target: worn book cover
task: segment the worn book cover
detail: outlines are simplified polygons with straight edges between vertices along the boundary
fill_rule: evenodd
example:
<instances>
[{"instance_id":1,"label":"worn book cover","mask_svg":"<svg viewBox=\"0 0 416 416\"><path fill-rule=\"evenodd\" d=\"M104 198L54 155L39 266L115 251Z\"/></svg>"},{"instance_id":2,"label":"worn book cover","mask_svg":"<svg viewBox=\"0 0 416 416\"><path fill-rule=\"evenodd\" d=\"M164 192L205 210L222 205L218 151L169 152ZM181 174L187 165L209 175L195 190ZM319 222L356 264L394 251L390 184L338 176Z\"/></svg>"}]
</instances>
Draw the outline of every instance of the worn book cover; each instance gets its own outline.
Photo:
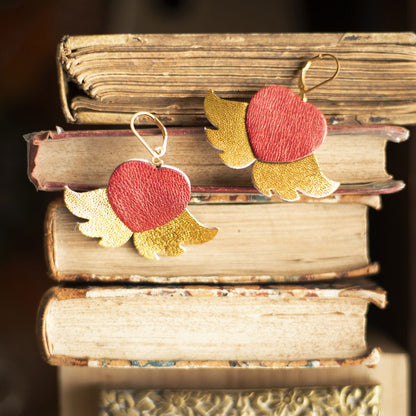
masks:
<instances>
[{"instance_id":1,"label":"worn book cover","mask_svg":"<svg viewBox=\"0 0 416 416\"><path fill-rule=\"evenodd\" d=\"M25 136L28 148L28 176L37 189L47 191L62 190L66 185L75 190L82 190L107 186L110 175L117 166L130 159L149 159L149 154L130 130L112 130L84 131L48 131L29 134ZM327 177L342 184L337 193L376 193L382 189L398 189L404 186L402 182L396 181L393 188L384 184L393 178L386 171L386 147L388 143L398 143L408 139L408 130L394 126L330 126L327 138L315 154L320 166ZM187 174L195 190L202 190L206 187L252 187L251 169L232 169L226 166L218 156L221 152L210 145L202 128L168 128L169 150L164 158L165 163L181 170ZM139 131L151 147L157 147L161 140L160 132L156 127Z\"/></svg>"},{"instance_id":2,"label":"worn book cover","mask_svg":"<svg viewBox=\"0 0 416 416\"><path fill-rule=\"evenodd\" d=\"M49 363L56 365L70 365L140 367L152 366L175 367L231 366L236 367L318 367L360 364L374 365L378 360L378 350L369 351L366 342L366 312L370 302L382 308L386 305L386 293L369 280L353 281L349 280L324 284L306 284L299 286L192 286L157 287L145 286L121 287L53 288L44 296L38 318L39 335L44 356Z\"/></svg>"},{"instance_id":3,"label":"worn book cover","mask_svg":"<svg viewBox=\"0 0 416 416\"><path fill-rule=\"evenodd\" d=\"M398 33L301 33L189 34L141 34L78 36L64 36L58 48L58 78L63 112L68 121L86 124L127 124L135 111L149 111L158 115L166 125L187 126L206 125L203 107L204 96L212 88L220 97L240 101L248 101L260 89L268 85L280 85L298 93L298 81L302 64L320 53L336 54L342 68L336 79L311 93L308 99L325 114L329 124L411 124L416 122L414 107L416 100L416 63L415 54L416 34L407 32ZM308 76L310 86L332 76L334 67L326 62L315 66Z\"/></svg>"},{"instance_id":4,"label":"worn book cover","mask_svg":"<svg viewBox=\"0 0 416 416\"><path fill-rule=\"evenodd\" d=\"M281 394L280 399L272 402L261 400L255 403L268 404L262 410L281 411L286 415L288 411L297 412L313 407L324 412L341 411L335 407L343 404L341 415L353 410L372 411L374 415L380 410L384 416L408 415L410 399L409 382L409 355L397 344L384 334L375 334L370 332L368 341L370 346L377 345L382 347L379 364L372 368L360 366L292 368L292 370L271 368L174 368L166 370L166 368L97 368L73 366L66 366L58 368L59 392L62 416L87 416L96 412L99 404L108 412L127 409L136 410L139 405L150 402L147 407L147 411L154 409L156 402L163 406L171 406L172 410L181 411L196 410L199 400L189 401L193 395L175 396L177 391L181 392L192 389L198 393L215 390L220 393L215 402L220 408L225 405L231 412L245 402L233 402L233 398L241 397L241 391L250 390L255 398L260 393L272 389ZM163 404L156 399L164 397ZM177 408L179 402L183 407Z\"/></svg>"},{"instance_id":5,"label":"worn book cover","mask_svg":"<svg viewBox=\"0 0 416 416\"><path fill-rule=\"evenodd\" d=\"M193 195L188 210L205 225L219 228L216 237L203 245L184 245L184 253L175 257L160 256L158 260L150 260L140 255L130 240L116 249L99 246L99 239L84 236L77 227L84 221L70 213L60 199L50 204L45 221L45 244L48 264L52 278L63 281L84 281L112 282L116 281L166 283L202 282L209 283L241 283L319 280L376 273L379 265L371 263L368 248L367 213L369 207L380 208L380 195L334 195L323 199L303 198L300 202L286 203L248 193L216 192Z\"/></svg>"}]
</instances>

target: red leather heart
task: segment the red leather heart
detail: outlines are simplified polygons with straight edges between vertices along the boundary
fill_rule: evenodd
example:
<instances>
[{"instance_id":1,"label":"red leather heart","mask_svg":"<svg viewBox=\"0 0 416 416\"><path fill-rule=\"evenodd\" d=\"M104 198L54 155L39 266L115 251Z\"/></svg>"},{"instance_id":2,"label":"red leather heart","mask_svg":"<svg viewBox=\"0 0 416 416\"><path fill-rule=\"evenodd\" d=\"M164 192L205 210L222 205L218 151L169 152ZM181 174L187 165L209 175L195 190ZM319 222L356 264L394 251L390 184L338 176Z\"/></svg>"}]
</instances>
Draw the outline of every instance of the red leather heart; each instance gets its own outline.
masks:
<instances>
[{"instance_id":1,"label":"red leather heart","mask_svg":"<svg viewBox=\"0 0 416 416\"><path fill-rule=\"evenodd\" d=\"M303 158L313 153L322 143L327 133L327 124L324 115L313 105L302 101L297 95L288 89L280 86L269 86L260 90L254 95L249 104L246 117L246 126L251 146L254 154L258 160L268 162L289 162Z\"/></svg>"},{"instance_id":2,"label":"red leather heart","mask_svg":"<svg viewBox=\"0 0 416 416\"><path fill-rule=\"evenodd\" d=\"M191 192L189 179L179 170L169 167L157 167L145 160L132 160L122 164L115 169L110 178L107 191L110 203L114 211L121 221L133 232L137 233L156 228L168 223L182 213L189 203Z\"/></svg>"}]
</instances>

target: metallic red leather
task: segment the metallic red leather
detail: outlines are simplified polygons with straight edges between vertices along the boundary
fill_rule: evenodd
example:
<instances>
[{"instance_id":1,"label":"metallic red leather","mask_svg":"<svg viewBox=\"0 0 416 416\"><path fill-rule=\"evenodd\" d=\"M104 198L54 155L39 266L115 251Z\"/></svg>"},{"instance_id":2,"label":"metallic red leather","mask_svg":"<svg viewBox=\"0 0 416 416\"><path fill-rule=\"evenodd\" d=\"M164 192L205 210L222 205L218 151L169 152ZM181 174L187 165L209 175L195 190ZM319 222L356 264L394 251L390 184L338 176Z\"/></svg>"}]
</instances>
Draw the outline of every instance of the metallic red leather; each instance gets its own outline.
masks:
<instances>
[{"instance_id":1,"label":"metallic red leather","mask_svg":"<svg viewBox=\"0 0 416 416\"><path fill-rule=\"evenodd\" d=\"M327 134L327 124L323 113L310 103L304 102L294 93L289 89L279 86L268 86L258 91L251 100L248 107L246 117L246 126L251 146L254 154L258 160L266 162L291 162L305 157L311 154L321 145Z\"/></svg>"},{"instance_id":2,"label":"metallic red leather","mask_svg":"<svg viewBox=\"0 0 416 416\"><path fill-rule=\"evenodd\" d=\"M108 197L113 210L120 219L132 232L137 233L153 229L168 223L182 213L188 205L191 194L190 182L186 175L177 169L170 167L157 167L149 162L142 160L131 160L120 165L115 169L109 181L108 188Z\"/></svg>"}]
</instances>

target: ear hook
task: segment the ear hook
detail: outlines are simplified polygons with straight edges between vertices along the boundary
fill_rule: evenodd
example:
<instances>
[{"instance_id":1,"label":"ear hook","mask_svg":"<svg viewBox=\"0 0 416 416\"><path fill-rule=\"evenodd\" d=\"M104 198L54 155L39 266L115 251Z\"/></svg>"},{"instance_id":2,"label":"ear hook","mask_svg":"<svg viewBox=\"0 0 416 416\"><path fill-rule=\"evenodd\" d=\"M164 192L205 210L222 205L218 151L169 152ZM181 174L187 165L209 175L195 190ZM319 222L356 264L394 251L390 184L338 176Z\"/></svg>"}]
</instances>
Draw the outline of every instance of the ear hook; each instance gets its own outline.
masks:
<instances>
[{"instance_id":1,"label":"ear hook","mask_svg":"<svg viewBox=\"0 0 416 416\"><path fill-rule=\"evenodd\" d=\"M162 122L155 116L151 113L147 112L138 112L134 114L131 120L130 125L132 131L135 135L152 155L152 162L157 166L162 166L164 162L160 159L162 158L166 152L167 148L167 144L168 134L166 129ZM143 138L137 131L135 127L135 123L136 119L141 116L147 116L151 118L160 129L163 135L163 142L162 146L152 149L146 142Z\"/></svg>"},{"instance_id":2,"label":"ear hook","mask_svg":"<svg viewBox=\"0 0 416 416\"><path fill-rule=\"evenodd\" d=\"M320 54L312 58L306 62L302 68L301 73L298 84L300 90L301 96L302 101L307 102L306 94L319 87L333 80L338 74L340 70L340 64L338 59L334 54L323 53L325 54ZM336 69L334 73L331 77L324 81L308 89L307 89L305 81L306 73L311 66L313 61L319 60L326 58L330 58L335 61L336 65Z\"/></svg>"}]
</instances>

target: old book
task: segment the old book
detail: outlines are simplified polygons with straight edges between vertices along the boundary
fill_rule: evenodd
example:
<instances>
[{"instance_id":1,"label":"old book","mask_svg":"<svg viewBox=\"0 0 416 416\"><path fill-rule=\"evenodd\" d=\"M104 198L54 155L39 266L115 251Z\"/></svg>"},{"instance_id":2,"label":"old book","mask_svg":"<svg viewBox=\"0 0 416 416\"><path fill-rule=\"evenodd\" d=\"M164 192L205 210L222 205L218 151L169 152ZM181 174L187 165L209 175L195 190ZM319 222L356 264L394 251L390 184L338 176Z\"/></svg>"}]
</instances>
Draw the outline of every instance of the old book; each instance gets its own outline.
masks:
<instances>
[{"instance_id":1,"label":"old book","mask_svg":"<svg viewBox=\"0 0 416 416\"><path fill-rule=\"evenodd\" d=\"M93 368L74 366L64 366L58 368L60 408L62 416L85 416L97 413L100 393L103 389L119 389L151 390L180 389L217 390L243 389L254 391L269 389L285 389L286 403L297 405L288 399L299 397L294 394L298 389L307 388L311 389L319 387L324 388L336 386L364 386L381 385L380 410L384 416L409 415L409 356L403 349L384 334L375 334L369 333L369 345L378 345L382 347L379 364L372 368L365 366L346 366L335 368L300 368L284 369L262 368L258 369L242 368L130 368L126 369L116 368ZM349 402L354 404L358 396ZM359 399L365 400L365 397L358 395ZM133 404L130 399L125 404Z\"/></svg>"},{"instance_id":2,"label":"old book","mask_svg":"<svg viewBox=\"0 0 416 416\"><path fill-rule=\"evenodd\" d=\"M415 33L314 33L258 34L140 34L85 36L65 36L59 46L57 58L59 85L63 111L68 121L80 123L127 124L135 111L148 111L157 114L166 125L206 125L203 109L203 98L209 89L213 89L223 98L248 101L256 91L268 85L278 84L296 91L301 66L309 59L323 52L335 54L341 62L341 72L336 79L311 93L308 99L325 114L330 124L415 124L416 82ZM331 76L334 70L333 62L320 62L313 66L308 75L308 85L313 85Z\"/></svg>"},{"instance_id":3,"label":"old book","mask_svg":"<svg viewBox=\"0 0 416 416\"><path fill-rule=\"evenodd\" d=\"M45 220L45 236L48 265L53 279L67 281L81 280L106 282L114 281L169 283L203 282L210 283L237 283L274 282L327 279L376 273L379 265L370 263L368 250L367 219L368 206L380 207L380 197L376 195L334 195L320 200L305 198L295 203L286 203L267 198L257 199L258 194L212 193L194 194L188 210L206 226L219 228L216 238L203 245L186 245L184 254L176 257L160 256L159 260L149 260L139 255L130 241L118 248L105 248L98 245L98 240L83 236L76 226L81 220L70 213L61 200L51 203Z\"/></svg>"},{"instance_id":4,"label":"old book","mask_svg":"<svg viewBox=\"0 0 416 416\"><path fill-rule=\"evenodd\" d=\"M204 409L205 414L216 414L224 416L241 415L284 416L298 414L314 414L321 415L328 414L341 415L348 409L350 415L365 413L379 416L381 409L381 398L382 390L380 385L360 386L303 387L244 390L204 390L200 391L192 390L141 390L115 389L103 390L100 395L99 408L100 413L107 416L124 416L126 411L139 414L145 413L150 416L157 416L164 413L171 413L179 415L199 413L199 409Z\"/></svg>"},{"instance_id":5,"label":"old book","mask_svg":"<svg viewBox=\"0 0 416 416\"><path fill-rule=\"evenodd\" d=\"M28 143L28 173L30 179L38 190L62 190L66 184L76 191L106 186L113 170L121 163L133 158L149 159L147 151L129 130L110 130L108 131L90 131L56 132L48 131L30 134L25 136ZM349 185L353 184L356 192L363 193L372 193L392 177L386 171L386 146L388 142L400 142L408 139L408 130L400 127L379 126L367 127L336 127L329 127L328 137L316 153L320 165L326 176L342 184L337 192L344 193L352 192ZM165 163L181 169L189 176L191 183L194 187L230 186L251 187L251 169L231 169L223 164L218 155L219 151L213 148L209 143L202 128L170 128L169 133L169 149L164 159ZM160 130L152 128L140 131L152 148L160 145ZM396 182L396 187L402 187L404 183Z\"/></svg>"},{"instance_id":6,"label":"old book","mask_svg":"<svg viewBox=\"0 0 416 416\"><path fill-rule=\"evenodd\" d=\"M143 286L124 287L120 286L79 288L51 288L44 297L39 313L38 325L44 356L49 363L56 365L118 366L166 366L171 367L190 366L238 366L259 367L337 366L349 362L374 364L378 356L377 349L370 354L365 341L367 304L372 303L382 308L386 305L386 293L368 280L358 280L316 285L308 284L301 286L190 286L159 287Z\"/></svg>"}]
</instances>

